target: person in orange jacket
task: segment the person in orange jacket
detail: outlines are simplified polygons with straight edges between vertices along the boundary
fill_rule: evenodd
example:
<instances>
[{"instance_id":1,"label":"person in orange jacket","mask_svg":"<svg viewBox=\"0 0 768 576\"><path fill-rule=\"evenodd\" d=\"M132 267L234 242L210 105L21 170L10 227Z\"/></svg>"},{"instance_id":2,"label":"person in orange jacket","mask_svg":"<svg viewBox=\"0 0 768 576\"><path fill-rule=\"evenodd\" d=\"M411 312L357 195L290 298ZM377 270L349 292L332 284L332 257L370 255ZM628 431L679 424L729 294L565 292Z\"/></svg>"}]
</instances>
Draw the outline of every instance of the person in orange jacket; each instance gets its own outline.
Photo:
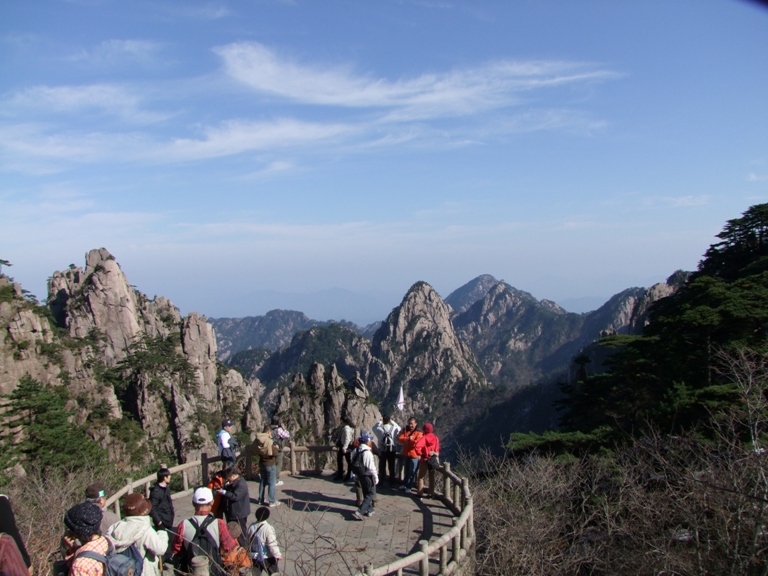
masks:
<instances>
[{"instance_id":1,"label":"person in orange jacket","mask_svg":"<svg viewBox=\"0 0 768 576\"><path fill-rule=\"evenodd\" d=\"M402 491L407 491L411 489L416 481L416 476L420 460L419 454L416 450L416 445L423 435L418 429L418 424L416 418L410 418L405 429L398 435L398 442L404 446L402 452L405 463L405 482L398 488Z\"/></svg>"}]
</instances>

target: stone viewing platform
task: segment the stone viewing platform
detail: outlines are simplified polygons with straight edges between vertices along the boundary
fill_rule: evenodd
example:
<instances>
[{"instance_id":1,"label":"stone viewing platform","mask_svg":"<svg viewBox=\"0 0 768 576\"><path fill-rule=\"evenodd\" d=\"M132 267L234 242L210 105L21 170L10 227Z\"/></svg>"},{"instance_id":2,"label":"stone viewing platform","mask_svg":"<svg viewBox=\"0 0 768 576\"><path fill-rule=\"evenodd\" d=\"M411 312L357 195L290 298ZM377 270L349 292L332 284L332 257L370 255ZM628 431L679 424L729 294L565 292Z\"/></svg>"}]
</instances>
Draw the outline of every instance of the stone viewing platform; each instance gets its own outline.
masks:
<instances>
[{"instance_id":1,"label":"stone viewing platform","mask_svg":"<svg viewBox=\"0 0 768 576\"><path fill-rule=\"evenodd\" d=\"M436 471L438 497L421 499L400 490L378 486L375 513L361 521L351 518L355 507L355 488L353 482L343 483L333 480L333 470L303 470L281 475L284 485L277 487L277 497L281 505L271 508L270 522L275 528L283 558L280 564L281 575L372 575L377 576L411 574L426 576L430 574L470 574L475 542L472 500L467 481L457 478L447 464ZM174 495L175 523L192 515L191 488L187 478L200 476L201 462L197 461L171 468L172 473L183 473L185 491ZM154 476L131 482L107 501L117 511L120 497L131 491L147 491L154 480ZM248 483L252 512L248 523L252 523L260 483L251 479ZM292 447L298 452L305 447Z\"/></svg>"}]
</instances>

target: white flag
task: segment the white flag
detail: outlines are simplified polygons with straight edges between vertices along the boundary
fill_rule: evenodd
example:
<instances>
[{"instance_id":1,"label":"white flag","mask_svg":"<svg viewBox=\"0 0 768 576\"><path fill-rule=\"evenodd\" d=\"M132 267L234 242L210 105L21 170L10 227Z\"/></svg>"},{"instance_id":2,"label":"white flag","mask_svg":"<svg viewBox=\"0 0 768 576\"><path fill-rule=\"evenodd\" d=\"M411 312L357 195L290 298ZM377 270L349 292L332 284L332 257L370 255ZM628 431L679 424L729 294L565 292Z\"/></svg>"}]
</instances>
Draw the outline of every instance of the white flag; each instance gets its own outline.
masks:
<instances>
[{"instance_id":1,"label":"white flag","mask_svg":"<svg viewBox=\"0 0 768 576\"><path fill-rule=\"evenodd\" d=\"M403 388L401 383L401 385L396 405L401 412L404 408L405 403L404 398Z\"/></svg>"}]
</instances>

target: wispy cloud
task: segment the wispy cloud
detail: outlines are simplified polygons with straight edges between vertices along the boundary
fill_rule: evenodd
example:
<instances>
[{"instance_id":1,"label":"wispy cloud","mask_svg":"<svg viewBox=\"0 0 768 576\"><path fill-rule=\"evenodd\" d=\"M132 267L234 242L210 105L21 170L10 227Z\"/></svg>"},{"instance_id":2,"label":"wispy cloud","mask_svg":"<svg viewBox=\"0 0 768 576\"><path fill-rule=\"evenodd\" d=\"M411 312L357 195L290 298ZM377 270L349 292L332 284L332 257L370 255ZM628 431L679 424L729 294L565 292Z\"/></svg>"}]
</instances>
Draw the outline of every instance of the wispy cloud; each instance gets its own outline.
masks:
<instances>
[{"instance_id":1,"label":"wispy cloud","mask_svg":"<svg viewBox=\"0 0 768 576\"><path fill-rule=\"evenodd\" d=\"M274 95L300 103L358 108L398 109L389 115L390 120L409 120L442 116L461 116L520 104L524 94L537 90L606 79L615 76L613 72L586 63L555 61L524 61L502 60L477 67L446 72L425 74L414 78L391 81L384 78L356 74L348 67L311 66L280 57L266 46L256 43L233 43L213 50L222 58L227 74L258 92Z\"/></svg>"},{"instance_id":2,"label":"wispy cloud","mask_svg":"<svg viewBox=\"0 0 768 576\"><path fill-rule=\"evenodd\" d=\"M207 128L203 137L196 139L187 138L177 139L170 145L159 150L165 159L188 160L226 156L249 151L270 150L279 147L302 145L326 141L349 134L355 130L351 127L343 124L328 124L305 122L289 119L283 119L270 122L238 121L229 121L216 128Z\"/></svg>"},{"instance_id":3,"label":"wispy cloud","mask_svg":"<svg viewBox=\"0 0 768 576\"><path fill-rule=\"evenodd\" d=\"M755 173L750 173L747 178L748 181L753 182L759 182L768 181L768 175L759 175Z\"/></svg>"},{"instance_id":4,"label":"wispy cloud","mask_svg":"<svg viewBox=\"0 0 768 576\"><path fill-rule=\"evenodd\" d=\"M117 63L137 63L145 65L154 65L161 62L159 58L163 45L157 42L140 39L109 39L90 49L84 49L70 55L68 59L76 61L85 61L95 65L113 65Z\"/></svg>"},{"instance_id":5,"label":"wispy cloud","mask_svg":"<svg viewBox=\"0 0 768 576\"><path fill-rule=\"evenodd\" d=\"M134 92L119 86L106 84L95 84L80 86L35 86L12 95L3 102L4 115L17 114L20 109L29 109L47 113L56 112L73 113L97 111L117 116L124 120L140 123L150 123L165 119L168 115L149 111L142 109L142 98Z\"/></svg>"}]
</instances>

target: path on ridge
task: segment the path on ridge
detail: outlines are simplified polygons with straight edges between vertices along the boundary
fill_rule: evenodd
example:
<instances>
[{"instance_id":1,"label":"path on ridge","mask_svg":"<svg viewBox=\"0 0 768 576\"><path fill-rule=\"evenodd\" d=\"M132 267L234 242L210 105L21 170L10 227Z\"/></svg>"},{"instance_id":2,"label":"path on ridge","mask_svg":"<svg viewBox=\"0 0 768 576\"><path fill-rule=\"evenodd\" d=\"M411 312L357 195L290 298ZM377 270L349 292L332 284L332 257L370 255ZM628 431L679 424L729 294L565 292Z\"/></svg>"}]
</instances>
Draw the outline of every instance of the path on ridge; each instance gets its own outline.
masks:
<instances>
[{"instance_id":1,"label":"path on ridge","mask_svg":"<svg viewBox=\"0 0 768 576\"><path fill-rule=\"evenodd\" d=\"M332 481L333 471L325 471L322 476L281 476L285 484L277 488L277 498L283 504L271 509L270 522L275 528L283 558L280 564L281 572L289 576L354 574L370 561L376 567L418 551L418 540L435 540L451 528L452 513L438 501L430 499L419 500L398 490L378 487L377 502L374 515L361 521L351 520L355 505L354 484ZM193 513L190 495L174 501L176 524ZM248 524L254 521L259 482L248 482L252 513L248 520ZM405 570L404 574L417 574L418 564L411 569ZM434 559L430 564L435 574L437 568Z\"/></svg>"}]
</instances>

